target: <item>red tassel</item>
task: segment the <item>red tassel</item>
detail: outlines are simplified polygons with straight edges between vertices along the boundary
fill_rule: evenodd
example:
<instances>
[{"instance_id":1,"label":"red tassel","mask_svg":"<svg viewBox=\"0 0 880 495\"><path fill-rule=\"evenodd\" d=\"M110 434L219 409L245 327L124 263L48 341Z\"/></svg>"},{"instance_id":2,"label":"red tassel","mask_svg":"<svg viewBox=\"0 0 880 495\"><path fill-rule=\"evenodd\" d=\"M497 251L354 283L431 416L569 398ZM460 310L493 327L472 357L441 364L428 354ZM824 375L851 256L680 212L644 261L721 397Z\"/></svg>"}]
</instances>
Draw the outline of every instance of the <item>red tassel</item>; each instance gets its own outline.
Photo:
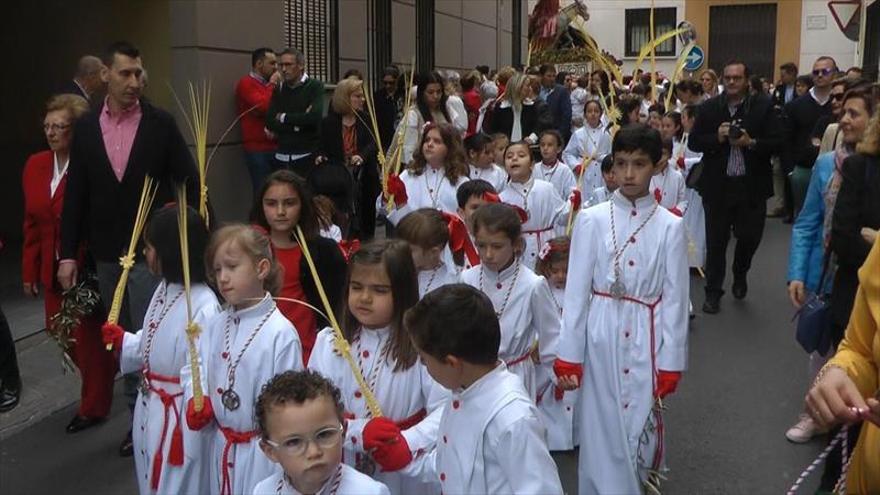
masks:
<instances>
[{"instance_id":1,"label":"red tassel","mask_svg":"<svg viewBox=\"0 0 880 495\"><path fill-rule=\"evenodd\" d=\"M152 468L151 483L151 489L155 491L159 489L159 483L163 461L161 450L160 448L154 456Z\"/></svg>"},{"instance_id":2,"label":"red tassel","mask_svg":"<svg viewBox=\"0 0 880 495\"><path fill-rule=\"evenodd\" d=\"M184 461L184 451L182 433L179 423L178 423L173 430L172 435L168 463L173 466L182 466Z\"/></svg>"}]
</instances>

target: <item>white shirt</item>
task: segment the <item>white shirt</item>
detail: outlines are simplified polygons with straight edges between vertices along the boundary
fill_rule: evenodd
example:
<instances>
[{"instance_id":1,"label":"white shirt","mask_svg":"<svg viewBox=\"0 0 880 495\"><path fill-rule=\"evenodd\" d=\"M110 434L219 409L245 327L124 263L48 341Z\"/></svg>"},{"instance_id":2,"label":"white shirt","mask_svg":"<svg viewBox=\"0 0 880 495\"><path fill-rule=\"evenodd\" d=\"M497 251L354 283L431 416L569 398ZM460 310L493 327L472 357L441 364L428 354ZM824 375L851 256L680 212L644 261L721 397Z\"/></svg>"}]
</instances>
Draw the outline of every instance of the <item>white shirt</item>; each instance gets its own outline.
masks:
<instances>
[{"instance_id":1,"label":"white shirt","mask_svg":"<svg viewBox=\"0 0 880 495\"><path fill-rule=\"evenodd\" d=\"M551 183L554 187L558 195L562 198L567 198L577 186L577 180L572 171L566 164L558 160L553 165L547 166L541 161L536 162L533 166L532 178L545 181Z\"/></svg>"},{"instance_id":2,"label":"white shirt","mask_svg":"<svg viewBox=\"0 0 880 495\"><path fill-rule=\"evenodd\" d=\"M596 128L591 127L586 124L574 132L562 155L562 159L569 167L573 169L587 159L590 158L589 162L585 163L583 186L584 190L591 190L604 185L601 172L601 163L605 156L611 152L611 138L602 125Z\"/></svg>"},{"instance_id":3,"label":"white shirt","mask_svg":"<svg viewBox=\"0 0 880 495\"><path fill-rule=\"evenodd\" d=\"M499 195L502 202L514 205L523 209L528 213L528 220L522 224L522 231L526 246L523 255L523 263L533 270L537 261L537 255L544 243L556 236L553 228L558 227L565 228L570 207L568 201L559 196L552 184L542 180L530 179L526 184L509 182L507 187Z\"/></svg>"},{"instance_id":4,"label":"white shirt","mask_svg":"<svg viewBox=\"0 0 880 495\"><path fill-rule=\"evenodd\" d=\"M496 193L500 193L505 188L509 178L506 170L502 167L493 163L487 168L483 169L470 165L469 168L469 176L471 180L480 179L490 183L495 189Z\"/></svg>"},{"instance_id":5,"label":"white shirt","mask_svg":"<svg viewBox=\"0 0 880 495\"><path fill-rule=\"evenodd\" d=\"M467 176L461 176L453 185L445 175L445 168L434 169L427 165L425 169L419 176L409 169L402 172L399 177L405 185L408 199L407 203L399 209L395 205L387 214L387 219L395 225L410 212L422 208L431 208L455 214L458 208L457 195L457 188L469 180ZM380 194L377 200L377 211L386 211L387 202Z\"/></svg>"},{"instance_id":6,"label":"white shirt","mask_svg":"<svg viewBox=\"0 0 880 495\"><path fill-rule=\"evenodd\" d=\"M338 480L335 473L329 478L325 484L315 495L390 495L388 488L382 483L371 478L344 464L340 464L340 471ZM303 495L293 487L281 469L277 469L275 473L258 483L253 491L253 495Z\"/></svg>"},{"instance_id":7,"label":"white shirt","mask_svg":"<svg viewBox=\"0 0 880 495\"><path fill-rule=\"evenodd\" d=\"M59 162L57 154L53 153L53 173L50 185L50 197L53 197L61 181L64 177L66 175L69 163L69 155L63 164Z\"/></svg>"}]
</instances>

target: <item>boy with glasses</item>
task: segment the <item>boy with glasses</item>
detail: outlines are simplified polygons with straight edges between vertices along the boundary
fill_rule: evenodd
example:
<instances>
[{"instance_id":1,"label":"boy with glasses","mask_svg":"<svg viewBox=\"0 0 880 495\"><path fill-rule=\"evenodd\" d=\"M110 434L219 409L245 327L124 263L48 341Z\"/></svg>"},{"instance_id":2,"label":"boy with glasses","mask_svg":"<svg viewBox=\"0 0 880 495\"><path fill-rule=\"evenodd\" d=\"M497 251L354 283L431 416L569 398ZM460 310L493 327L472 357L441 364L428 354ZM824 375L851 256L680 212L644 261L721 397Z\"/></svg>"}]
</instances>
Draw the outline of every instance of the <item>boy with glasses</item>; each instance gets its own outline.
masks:
<instances>
[{"instance_id":1,"label":"boy with glasses","mask_svg":"<svg viewBox=\"0 0 880 495\"><path fill-rule=\"evenodd\" d=\"M390 493L387 487L342 462L342 442L345 431L341 393L330 381L313 371L289 371L277 375L264 385L257 401L255 414L261 438L260 447L270 460L280 465L282 469L256 485L253 494L347 494L386 495Z\"/></svg>"}]
</instances>

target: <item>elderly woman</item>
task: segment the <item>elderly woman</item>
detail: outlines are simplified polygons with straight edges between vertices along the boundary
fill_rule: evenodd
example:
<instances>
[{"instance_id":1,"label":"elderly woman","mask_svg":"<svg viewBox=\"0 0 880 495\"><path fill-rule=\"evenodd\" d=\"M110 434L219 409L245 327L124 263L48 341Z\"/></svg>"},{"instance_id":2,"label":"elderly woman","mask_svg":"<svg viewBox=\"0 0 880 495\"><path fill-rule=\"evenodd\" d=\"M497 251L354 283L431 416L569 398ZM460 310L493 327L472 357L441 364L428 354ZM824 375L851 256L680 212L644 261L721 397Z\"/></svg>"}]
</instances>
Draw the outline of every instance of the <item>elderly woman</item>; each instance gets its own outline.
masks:
<instances>
[{"instance_id":1,"label":"elderly woman","mask_svg":"<svg viewBox=\"0 0 880 495\"><path fill-rule=\"evenodd\" d=\"M500 97L490 114L488 114L483 123L483 131L489 134L501 133L506 135L513 142L525 140L532 144L536 143L541 132L553 126L552 117L546 105L537 99L540 83L540 78L517 73L508 82L504 95Z\"/></svg>"},{"instance_id":2,"label":"elderly woman","mask_svg":"<svg viewBox=\"0 0 880 495\"><path fill-rule=\"evenodd\" d=\"M309 178L309 182L315 194L329 197L333 202L337 212L336 222L342 230L344 237L350 238L357 237L365 240L373 237L375 229L375 199L379 192L379 176L375 158L377 149L373 138L365 123L370 119L364 112L365 98L362 80L351 77L338 82L331 100L332 111L322 120L316 163L317 167Z\"/></svg>"},{"instance_id":3,"label":"elderly woman","mask_svg":"<svg viewBox=\"0 0 880 495\"><path fill-rule=\"evenodd\" d=\"M65 94L54 96L48 102L42 126L50 149L29 156L23 172L24 208L24 238L22 268L23 289L26 295L36 297L43 293L46 323L49 328L51 317L60 311L62 299L61 289L55 281L60 241L60 223L74 122L89 110L86 100L77 95ZM82 380L81 399L78 411L67 427L67 433L74 433L99 423L105 419L110 410L115 363L112 354L105 351L102 342L100 327L103 315L91 315L83 318L72 334L74 340L72 357L80 372ZM82 273L84 257L80 256L78 269Z\"/></svg>"}]
</instances>

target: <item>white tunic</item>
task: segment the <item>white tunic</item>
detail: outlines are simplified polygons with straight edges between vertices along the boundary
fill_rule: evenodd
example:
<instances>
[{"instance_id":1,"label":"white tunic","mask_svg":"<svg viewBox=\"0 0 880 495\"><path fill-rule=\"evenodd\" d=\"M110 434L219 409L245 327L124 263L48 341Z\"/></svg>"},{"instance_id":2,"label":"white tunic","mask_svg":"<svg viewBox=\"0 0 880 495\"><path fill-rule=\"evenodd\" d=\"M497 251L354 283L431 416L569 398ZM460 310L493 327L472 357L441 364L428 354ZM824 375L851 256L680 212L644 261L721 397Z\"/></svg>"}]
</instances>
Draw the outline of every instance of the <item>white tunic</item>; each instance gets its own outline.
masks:
<instances>
[{"instance_id":1,"label":"white tunic","mask_svg":"<svg viewBox=\"0 0 880 495\"><path fill-rule=\"evenodd\" d=\"M655 423L657 418L652 412L656 370L681 371L686 368L689 279L685 258L679 254L686 247L683 220L659 206L641 232L633 234L657 206L651 194L632 203L616 190L611 202L592 207L579 214L574 227L571 251L578 254L578 262L569 265L559 356L562 360L584 364L580 420L579 492L583 494L606 493L641 493L646 471L655 459L657 437L645 428L647 422ZM628 299L616 300L606 296L614 280L614 253L610 221L612 208L619 248L626 239L634 238L620 258L620 270Z\"/></svg>"},{"instance_id":2,"label":"white tunic","mask_svg":"<svg viewBox=\"0 0 880 495\"><path fill-rule=\"evenodd\" d=\"M471 180L480 179L485 181L492 185L495 189L496 193L500 193L505 188L509 178L507 172L500 166L493 163L488 168L482 169L469 164L469 177Z\"/></svg>"},{"instance_id":3,"label":"white tunic","mask_svg":"<svg viewBox=\"0 0 880 495\"><path fill-rule=\"evenodd\" d=\"M587 208L604 202L610 200L612 193L606 186L602 186L592 190L592 191L583 208Z\"/></svg>"},{"instance_id":4,"label":"white tunic","mask_svg":"<svg viewBox=\"0 0 880 495\"><path fill-rule=\"evenodd\" d=\"M405 126L403 138L403 149L402 162L405 166L411 162L415 151L420 144L423 129L425 122L419 110L413 106L404 118L399 122L391 143L387 143L389 157L398 145L398 136L401 131L400 126ZM451 123L459 132L464 133L467 129L467 115L464 116L464 128L460 128L462 120L455 108L448 98L446 108L450 118L450 122L446 122L446 118L442 116L442 112L434 112L434 117L437 123ZM413 98L415 95L415 90L413 90Z\"/></svg>"},{"instance_id":5,"label":"white tunic","mask_svg":"<svg viewBox=\"0 0 880 495\"><path fill-rule=\"evenodd\" d=\"M393 371L396 363L390 353L390 347L386 347L390 337L390 330L386 328L377 330L362 330L357 338L350 343L353 358L358 362L362 373L380 405L383 415L399 423L404 423L401 428L411 450L430 449L436 440L436 424L420 424L428 413L441 406L444 395L418 359L412 367L405 370ZM324 328L317 336L308 366L332 381L341 391L343 403L348 417L344 451L345 462L356 467L364 458L362 432L371 415L359 386L349 364L334 348L335 337L332 328ZM426 483L401 476L398 472L384 473L377 468L376 473L366 473L387 485L392 494L436 493L439 489L435 483Z\"/></svg>"},{"instance_id":6,"label":"white tunic","mask_svg":"<svg viewBox=\"0 0 880 495\"><path fill-rule=\"evenodd\" d=\"M549 166L545 165L542 160L534 164L533 169L532 178L542 180L551 183L561 198L568 198L571 193L577 186L577 180L574 174L568 166L560 160Z\"/></svg>"},{"instance_id":7,"label":"white tunic","mask_svg":"<svg viewBox=\"0 0 880 495\"><path fill-rule=\"evenodd\" d=\"M344 464L340 464L338 474L335 473L315 495L390 495L389 490L385 485L367 476ZM294 488L281 470L277 470L274 474L259 482L253 490L253 495L303 495Z\"/></svg>"},{"instance_id":8,"label":"white tunic","mask_svg":"<svg viewBox=\"0 0 880 495\"><path fill-rule=\"evenodd\" d=\"M538 390L537 408L539 417L547 429L547 438L549 449L553 451L571 450L579 444L576 426L574 421L578 394L574 391L565 392L561 400L556 399L556 386L548 376L545 380L539 378L538 382L543 384L542 389ZM560 318L563 313L564 289L558 289L551 286L551 293Z\"/></svg>"},{"instance_id":9,"label":"white tunic","mask_svg":"<svg viewBox=\"0 0 880 495\"><path fill-rule=\"evenodd\" d=\"M687 187L685 195L688 205L684 218L688 239L688 258L690 267L701 267L705 265L706 247L705 214L701 196L697 190ZM677 144L677 150L673 156L684 156L685 168L680 172L686 178L694 166L702 160L702 153L692 151L688 146L688 134L684 134L683 141Z\"/></svg>"},{"instance_id":10,"label":"white tunic","mask_svg":"<svg viewBox=\"0 0 880 495\"><path fill-rule=\"evenodd\" d=\"M205 386L206 397L210 398L218 427L214 435L211 463L211 484L201 488L200 493L240 494L252 492L256 483L272 474L278 468L260 451L254 416L254 405L262 386L277 374L285 371L303 369L302 349L296 329L278 310L269 293L258 304L239 311L229 307L211 320L201 341L202 376ZM222 393L229 388L235 391L240 400L240 408L233 410L226 409L222 401ZM187 395L191 396L191 370L187 365L181 373ZM236 432L250 438L240 443L227 443L227 435ZM228 376L229 368L241 356L235 371L234 386L230 387ZM227 328L229 337L228 351L225 341ZM226 479L229 485L224 487Z\"/></svg>"},{"instance_id":11,"label":"white tunic","mask_svg":"<svg viewBox=\"0 0 880 495\"><path fill-rule=\"evenodd\" d=\"M570 207L568 201L559 196L554 187L549 183L542 180L530 179L526 184L511 182L500 195L501 201L521 208L528 213L528 221L522 224L522 232L525 242L525 249L523 255L523 263L533 270L537 261L537 256L544 242L556 236L554 229L558 227L565 228Z\"/></svg>"},{"instance_id":12,"label":"white tunic","mask_svg":"<svg viewBox=\"0 0 880 495\"><path fill-rule=\"evenodd\" d=\"M513 264L498 274L482 265L467 270L462 273L462 282L481 290L490 298L497 313L501 313L499 317L501 336L499 358L507 363L508 370L521 378L530 398L534 401L537 396L537 390L543 386L537 379L550 380L559 332L560 319L546 279L536 274L529 268L515 260ZM530 356L531 350L537 339L540 359L537 369Z\"/></svg>"},{"instance_id":13,"label":"white tunic","mask_svg":"<svg viewBox=\"0 0 880 495\"><path fill-rule=\"evenodd\" d=\"M583 186L584 190L588 191L604 185L604 181L601 172L601 163L605 156L611 152L611 138L603 125L593 129L587 124L574 132L562 155L562 160L572 169L579 165L587 158L593 158L585 165Z\"/></svg>"},{"instance_id":14,"label":"white tunic","mask_svg":"<svg viewBox=\"0 0 880 495\"><path fill-rule=\"evenodd\" d=\"M685 192L685 181L683 176L675 169L674 165L669 164L658 174L651 177L650 190L655 198L660 198L659 202L661 206L667 209L671 209L675 208L684 215L688 207Z\"/></svg>"},{"instance_id":15,"label":"white tunic","mask_svg":"<svg viewBox=\"0 0 880 495\"><path fill-rule=\"evenodd\" d=\"M184 288L179 284L170 284L163 280L154 292L145 316L142 329L134 334L125 332L120 357L121 373L144 372L149 381L150 391L141 390L135 404L132 433L136 473L140 494L163 493L196 493L208 480L208 465L202 462L211 436L188 429L185 418L186 406L183 398L180 380L181 370L188 361L188 342L186 336L187 318ZM216 296L205 284L195 284L191 288L192 318L204 330L207 321L220 311ZM173 432L179 427L183 442L183 465L175 466L169 463ZM158 480L151 480L155 455L161 446L161 464ZM162 396L168 397L168 407L163 404ZM144 369L146 352L148 369ZM152 489L154 481L158 484Z\"/></svg>"},{"instance_id":16,"label":"white tunic","mask_svg":"<svg viewBox=\"0 0 880 495\"><path fill-rule=\"evenodd\" d=\"M443 408L436 449L416 458L402 471L406 474L439 481L444 494L532 494L539 495L563 493L557 468L547 448L544 428L537 416L536 408L517 377L507 371L501 362L497 367L463 390L454 391Z\"/></svg>"},{"instance_id":17,"label":"white tunic","mask_svg":"<svg viewBox=\"0 0 880 495\"><path fill-rule=\"evenodd\" d=\"M411 170L407 169L400 174L400 178L406 187L408 202L400 208L394 207L387 213L387 218L395 225L410 212L422 208L433 208L455 214L458 208L457 195L457 188L470 179L462 175L453 185L445 176L445 168L434 169L428 166L421 175L415 175ZM377 210L386 211L387 203L381 194L377 199Z\"/></svg>"},{"instance_id":18,"label":"white tunic","mask_svg":"<svg viewBox=\"0 0 880 495\"><path fill-rule=\"evenodd\" d=\"M445 285L457 283L459 278L459 271L442 261L441 264L430 270L423 270L418 272L419 292L420 299L424 297L427 293ZM465 255L465 260L467 263L467 258Z\"/></svg>"}]
</instances>

